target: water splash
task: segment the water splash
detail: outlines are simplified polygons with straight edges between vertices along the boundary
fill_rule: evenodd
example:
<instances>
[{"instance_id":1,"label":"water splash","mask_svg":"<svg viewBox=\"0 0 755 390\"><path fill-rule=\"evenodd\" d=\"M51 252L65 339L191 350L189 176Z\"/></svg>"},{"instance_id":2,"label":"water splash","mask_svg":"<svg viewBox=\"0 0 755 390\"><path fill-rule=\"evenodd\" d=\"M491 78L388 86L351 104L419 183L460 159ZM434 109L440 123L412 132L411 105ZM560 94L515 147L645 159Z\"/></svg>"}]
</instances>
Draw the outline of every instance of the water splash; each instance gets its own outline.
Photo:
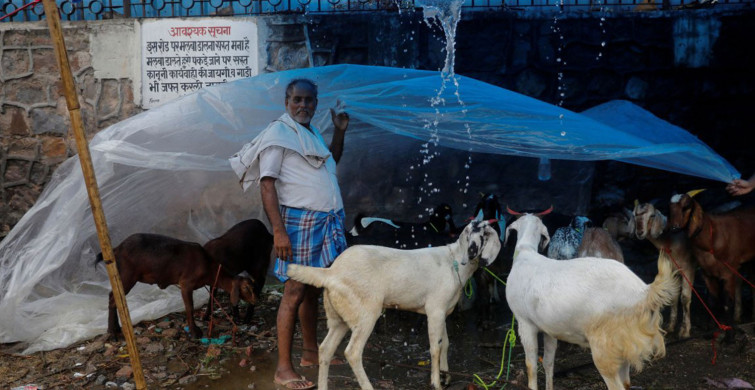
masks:
<instances>
[{"instance_id":1,"label":"water splash","mask_svg":"<svg viewBox=\"0 0 755 390\"><path fill-rule=\"evenodd\" d=\"M440 25L445 35L446 47L446 57L444 65L441 71L441 75L443 79L443 83L436 98L432 103L439 104L445 103L441 97L448 81L452 81L456 88L456 96L462 104L458 90L458 82L455 77L454 65L455 63L455 39L457 26L460 19L463 0L418 0L414 3L423 9L423 17L428 26L432 27L432 23L436 23Z\"/></svg>"},{"instance_id":2,"label":"water splash","mask_svg":"<svg viewBox=\"0 0 755 390\"><path fill-rule=\"evenodd\" d=\"M435 108L435 117L432 121L428 120L424 126L430 135L428 141L421 146L420 152L422 156L422 166L426 166L436 157L440 155L437 149L440 140L438 132L438 126L441 120L441 116L438 107L447 104L444 94L449 83L453 83L455 96L458 104L463 107L462 113L466 113L466 108L459 92L459 84L455 74L455 39L458 22L460 22L463 0L419 0L414 3L423 9L423 17L426 24L430 27L439 26L444 33L446 57L441 73L441 85L435 97L430 99L431 106ZM422 203L423 198L430 199L432 195L440 193L439 189L433 187L433 183L429 181L427 173L423 178L423 184L420 189L421 195L418 200L418 204ZM471 183L467 174L464 186L459 186L459 191L466 194ZM464 167L468 171L472 161L470 148L468 159ZM469 125L464 125L471 140L471 129ZM424 209L428 214L432 213L432 206ZM466 202L462 206L466 208Z\"/></svg>"}]
</instances>

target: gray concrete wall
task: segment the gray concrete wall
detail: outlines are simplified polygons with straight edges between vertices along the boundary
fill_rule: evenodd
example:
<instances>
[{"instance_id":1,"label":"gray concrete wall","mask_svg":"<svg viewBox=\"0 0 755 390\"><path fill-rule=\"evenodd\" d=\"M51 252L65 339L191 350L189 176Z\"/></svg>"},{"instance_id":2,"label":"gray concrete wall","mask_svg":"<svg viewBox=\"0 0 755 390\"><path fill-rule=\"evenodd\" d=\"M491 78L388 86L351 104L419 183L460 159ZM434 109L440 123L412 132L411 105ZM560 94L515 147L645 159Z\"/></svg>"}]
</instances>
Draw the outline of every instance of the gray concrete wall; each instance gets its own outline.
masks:
<instances>
[{"instance_id":1,"label":"gray concrete wall","mask_svg":"<svg viewBox=\"0 0 755 390\"><path fill-rule=\"evenodd\" d=\"M749 113L755 105L754 10L728 12L713 9L621 14L589 13L536 16L501 11L465 13L457 29L455 72L578 111L612 99L628 99L697 135L747 174L753 172L752 147L740 141L751 131ZM69 119L50 38L45 22L0 23L0 240L34 203L58 164L76 153L73 139L69 132ZM437 24L426 23L419 12L385 13L372 12L361 14L313 15L279 15L258 17L260 68L265 72L339 63L351 63L439 70L445 62L443 34ZM80 94L79 100L89 138L105 127L141 112L139 83L139 21L118 19L104 21L63 23L68 55ZM630 173L625 180L635 180Z\"/></svg>"}]
</instances>

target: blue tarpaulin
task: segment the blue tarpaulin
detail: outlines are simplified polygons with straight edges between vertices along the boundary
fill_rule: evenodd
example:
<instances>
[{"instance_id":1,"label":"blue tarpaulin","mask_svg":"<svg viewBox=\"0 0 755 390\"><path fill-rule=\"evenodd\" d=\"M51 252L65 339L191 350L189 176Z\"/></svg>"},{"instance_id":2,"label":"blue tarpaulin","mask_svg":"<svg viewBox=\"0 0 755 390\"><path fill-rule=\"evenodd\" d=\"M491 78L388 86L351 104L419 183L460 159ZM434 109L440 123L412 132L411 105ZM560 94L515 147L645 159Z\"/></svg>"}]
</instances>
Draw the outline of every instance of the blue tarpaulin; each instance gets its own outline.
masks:
<instances>
[{"instance_id":1,"label":"blue tarpaulin","mask_svg":"<svg viewBox=\"0 0 755 390\"><path fill-rule=\"evenodd\" d=\"M347 212L354 212L372 202L380 205L375 209L406 216L436 194L447 194L455 208L470 212L477 196L495 172L504 170L502 155L580 161L617 160L725 182L740 176L726 161L692 135L657 118L627 102L614 102L579 114L464 76L444 80L440 72L352 65L339 65L266 74L203 89L113 125L95 135L90 147L112 242L116 245L133 232L153 232L202 243L221 234L240 220L263 216L258 191L243 192L227 159L284 111L284 87L294 78L307 77L319 84L319 108L313 121L329 140L332 129L328 111L341 100L351 118L344 155L338 169ZM93 267L95 256L100 250L77 157L72 157L58 168L38 200L0 244L0 343L24 341L27 353L63 347L106 331L109 282L104 267ZM178 289L138 284L127 296L134 323L184 309ZM538 183L534 171L515 173L518 186L528 198L547 197L547 193L530 189ZM444 148L495 157L454 160L436 153ZM580 180L574 170L553 174L570 178L567 184ZM194 294L197 305L206 301L208 294L200 289ZM559 192L569 192L569 188L559 185Z\"/></svg>"}]
</instances>

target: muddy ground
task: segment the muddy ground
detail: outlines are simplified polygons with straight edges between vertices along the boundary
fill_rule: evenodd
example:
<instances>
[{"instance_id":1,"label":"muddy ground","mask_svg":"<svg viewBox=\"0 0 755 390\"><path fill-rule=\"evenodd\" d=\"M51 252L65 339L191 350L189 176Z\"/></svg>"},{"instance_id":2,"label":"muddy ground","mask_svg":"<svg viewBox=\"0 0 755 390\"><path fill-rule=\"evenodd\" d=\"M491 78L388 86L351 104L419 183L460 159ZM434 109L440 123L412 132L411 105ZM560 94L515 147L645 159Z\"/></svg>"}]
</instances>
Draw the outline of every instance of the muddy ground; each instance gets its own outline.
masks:
<instances>
[{"instance_id":1,"label":"muddy ground","mask_svg":"<svg viewBox=\"0 0 755 390\"><path fill-rule=\"evenodd\" d=\"M155 321L146 321L135 326L141 361L148 388L193 389L275 389L272 381L276 358L275 329L275 312L280 295L280 285L267 286L251 325L238 325L235 336L220 344L205 344L198 340L190 340L183 329L184 313L174 313ZM667 356L649 364L642 373L632 375L632 389L687 389L746 388L755 383L755 330L752 322L741 325L734 335L733 342L725 342L722 337L713 340L713 328L698 309L691 339L679 340L673 335L667 336ZM62 349L20 356L20 345L0 345L0 389L11 389L26 385L35 385L39 389L82 389L135 388L124 342L110 342L101 336ZM488 384L488 388L526 388L522 347L518 342L511 352L510 366L502 363L510 354L503 351L503 342L511 321L504 304L498 304L492 320L480 321L475 310L456 311L447 319L450 341L449 359L452 389L484 389L475 375ZM365 369L377 389L425 389L429 380L428 345L424 320L417 314L387 311L370 339L365 354ZM605 389L604 385L592 363L589 352L560 342L557 354L555 385L557 389ZM354 389L359 388L348 365L331 367L330 383L332 389ZM215 313L213 337L232 336L232 326L220 311ZM300 371L312 380L317 377L317 368L305 368ZM322 311L319 338L326 333L325 317ZM199 323L206 333L207 323ZM540 384L545 386L541 369ZM342 354L345 344L338 350Z\"/></svg>"}]
</instances>

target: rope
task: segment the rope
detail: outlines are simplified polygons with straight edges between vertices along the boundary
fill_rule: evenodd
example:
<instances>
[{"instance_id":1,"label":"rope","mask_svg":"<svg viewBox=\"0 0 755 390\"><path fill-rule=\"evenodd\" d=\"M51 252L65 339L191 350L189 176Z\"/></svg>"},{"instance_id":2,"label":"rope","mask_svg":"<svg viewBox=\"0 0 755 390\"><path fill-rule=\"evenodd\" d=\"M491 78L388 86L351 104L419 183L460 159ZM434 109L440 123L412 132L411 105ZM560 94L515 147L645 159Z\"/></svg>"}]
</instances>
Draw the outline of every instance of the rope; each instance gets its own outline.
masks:
<instances>
[{"instance_id":1,"label":"rope","mask_svg":"<svg viewBox=\"0 0 755 390\"><path fill-rule=\"evenodd\" d=\"M219 276L221 271L222 265L219 264L217 269L216 276L214 280L213 284L210 290L210 300L208 309L210 313L210 319L208 327L208 337L212 337L212 331L214 323L212 314L214 310L213 309L213 304L216 302L214 294Z\"/></svg>"},{"instance_id":2,"label":"rope","mask_svg":"<svg viewBox=\"0 0 755 390\"><path fill-rule=\"evenodd\" d=\"M473 294L474 294L474 289L472 285L472 279L470 278L467 282L464 287L464 292L465 296L469 299L471 299ZM489 269L483 265L482 269L487 272L494 277L494 278L505 286L506 286L506 283L499 277Z\"/></svg>"},{"instance_id":3,"label":"rope","mask_svg":"<svg viewBox=\"0 0 755 390\"><path fill-rule=\"evenodd\" d=\"M745 278L733 267L726 261L717 257L714 251L714 239L713 224L709 221L710 242L710 246L709 253L718 261L723 264L733 273L748 284L755 290L755 285ZM717 356L715 346L716 341L720 333L718 330L714 332L712 341L711 342L714 353L712 364L715 365ZM727 326L724 329L719 323L719 328L725 332L733 328Z\"/></svg>"},{"instance_id":4,"label":"rope","mask_svg":"<svg viewBox=\"0 0 755 390\"><path fill-rule=\"evenodd\" d=\"M236 345L236 341L235 337L237 329L237 326L230 315L225 311L220 303L217 299L214 294L219 276L221 271L222 265L219 264L214 282L210 291L210 304L208 310L210 310L210 318L208 328L208 339L212 337L212 331L214 323L214 318L212 314L213 303L217 304L221 311L228 321L232 324L232 328L231 332L232 336L232 345Z\"/></svg>"},{"instance_id":5,"label":"rope","mask_svg":"<svg viewBox=\"0 0 755 390\"><path fill-rule=\"evenodd\" d=\"M725 331L733 329L730 326L721 324L717 319L710 309L706 304L694 287L692 282L688 278L672 255L672 251L667 247L662 248L667 254L677 268L677 269L682 276L689 285L692 291L709 314L714 321L718 326L720 330ZM717 352L715 344L719 331L715 331L713 337L712 344L713 356L712 361L712 365L716 365Z\"/></svg>"},{"instance_id":6,"label":"rope","mask_svg":"<svg viewBox=\"0 0 755 390\"><path fill-rule=\"evenodd\" d=\"M500 381L504 383L501 389L505 388L509 380L511 365L511 361L513 348L516 343L516 333L514 329L515 319L513 315L512 318L511 325L504 338L504 343L502 349L501 366L498 374L491 383L485 383L479 375L473 373L474 381L475 383L483 387L484 389L489 390L491 386L493 386ZM501 374L502 376L504 365L506 368L506 373L505 380L500 380ZM506 363L506 348L507 342L509 346L508 357L508 363Z\"/></svg>"},{"instance_id":7,"label":"rope","mask_svg":"<svg viewBox=\"0 0 755 390\"><path fill-rule=\"evenodd\" d=\"M749 284L751 288L755 289L755 284L754 284L748 280L726 261L717 257L714 252L713 245L714 241L713 240L713 226L714 225L710 224L710 239L711 241L709 253L717 260L722 263L728 268L736 275L742 280Z\"/></svg>"},{"instance_id":8,"label":"rope","mask_svg":"<svg viewBox=\"0 0 755 390\"><path fill-rule=\"evenodd\" d=\"M501 364L499 372L491 383L486 383L478 374L473 374L473 378L475 383L483 387L484 389L489 390L491 386L493 386L500 381L504 366L506 367L506 376L504 381L503 379L504 385L500 388L505 388L507 381L508 383L511 365L511 356L513 348L516 343L516 333L514 329L515 319L512 315L511 326L504 337L504 343L502 349ZM488 268L483 266L482 269L490 274L499 282L506 286L504 281ZM471 286L471 279L469 279L465 287L465 293L469 299L473 292ZM506 347L507 343L509 344L508 363L506 363Z\"/></svg>"},{"instance_id":9,"label":"rope","mask_svg":"<svg viewBox=\"0 0 755 390\"><path fill-rule=\"evenodd\" d=\"M505 286L506 286L506 283L501 279L494 273L488 269L489 268L483 266L483 270L484 270L494 277L494 278L500 282Z\"/></svg>"},{"instance_id":10,"label":"rope","mask_svg":"<svg viewBox=\"0 0 755 390\"><path fill-rule=\"evenodd\" d=\"M29 3L24 5L12 12L1 17L0 16L0 21L6 18L12 17L24 9L31 6L36 5L36 4L41 2L41 0L33 0L33 1Z\"/></svg>"}]
</instances>

